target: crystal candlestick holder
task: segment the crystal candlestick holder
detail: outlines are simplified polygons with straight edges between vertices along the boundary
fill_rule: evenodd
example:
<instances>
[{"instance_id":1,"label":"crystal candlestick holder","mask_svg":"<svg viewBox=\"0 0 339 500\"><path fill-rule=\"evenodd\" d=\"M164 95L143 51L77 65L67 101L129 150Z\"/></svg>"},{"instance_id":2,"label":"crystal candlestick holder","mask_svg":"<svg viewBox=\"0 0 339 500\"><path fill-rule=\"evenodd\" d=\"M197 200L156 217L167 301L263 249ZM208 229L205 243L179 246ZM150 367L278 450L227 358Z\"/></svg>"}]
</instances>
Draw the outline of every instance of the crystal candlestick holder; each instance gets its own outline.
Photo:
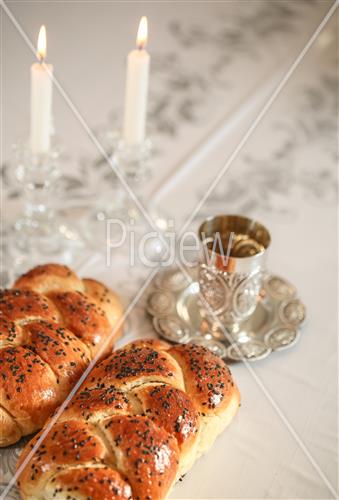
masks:
<instances>
[{"instance_id":1,"label":"crystal candlestick holder","mask_svg":"<svg viewBox=\"0 0 339 500\"><path fill-rule=\"evenodd\" d=\"M100 251L114 251L120 238L120 233L133 232L137 241L151 227L159 232L159 237L155 237L152 241L151 253L153 258L158 260L164 251L164 245L161 233L167 229L171 223L166 216L149 208L147 197L148 187L151 177L152 144L149 139L137 144L128 144L116 133L105 134L105 150L111 152L106 157L106 164L109 168L102 169L103 175L98 175L98 180L96 184L96 192L100 193L94 209L83 221L83 233L91 246Z\"/></svg>"},{"instance_id":2,"label":"crystal candlestick holder","mask_svg":"<svg viewBox=\"0 0 339 500\"><path fill-rule=\"evenodd\" d=\"M151 142L146 140L140 144L131 145L126 143L118 134L110 134L110 140L105 149L111 152L106 158L109 172L105 169L104 176L98 178L96 189L99 195L94 208L83 221L83 233L90 244L102 249L105 242L109 244L107 233L108 221L119 220L127 227L133 226L134 229L141 224L142 220L140 205L133 200L133 196L143 205L143 199L145 188L145 184L150 178Z\"/></svg>"},{"instance_id":3,"label":"crystal candlestick holder","mask_svg":"<svg viewBox=\"0 0 339 500\"><path fill-rule=\"evenodd\" d=\"M15 265L19 271L29 266L37 264L47 260L54 259L67 263L71 263L75 246L80 246L81 240L75 241L74 234L58 219L56 211L56 203L59 194L58 186L61 175L59 164L60 151L55 148L45 153L33 154L28 146L20 144L15 147L17 166L15 170L16 181L21 185L22 215L15 221L13 230L11 234L11 248Z\"/></svg>"},{"instance_id":4,"label":"crystal candlestick holder","mask_svg":"<svg viewBox=\"0 0 339 500\"><path fill-rule=\"evenodd\" d=\"M144 191L145 183L150 179L151 173L150 169L151 153L151 144L150 140L146 140L139 144L128 144L122 139L116 140L116 145L110 160L112 169L116 172L117 179L119 186L117 195L114 199L110 198L104 209L104 219L113 216L127 222L131 219L136 220L140 219L141 214L139 208L131 196L131 191L143 206L144 199ZM130 191L126 190L121 181L123 178L129 187Z\"/></svg>"},{"instance_id":5,"label":"crystal candlestick holder","mask_svg":"<svg viewBox=\"0 0 339 500\"><path fill-rule=\"evenodd\" d=\"M56 198L57 182L60 176L58 165L59 152L54 150L41 154L32 154L28 147L17 148L18 164L16 171L16 177L22 187L23 207L23 215L15 222L16 240L17 246L23 250L30 250L34 244L42 251L48 253L52 253L58 250L60 246L55 214L55 210L53 202Z\"/></svg>"}]
</instances>

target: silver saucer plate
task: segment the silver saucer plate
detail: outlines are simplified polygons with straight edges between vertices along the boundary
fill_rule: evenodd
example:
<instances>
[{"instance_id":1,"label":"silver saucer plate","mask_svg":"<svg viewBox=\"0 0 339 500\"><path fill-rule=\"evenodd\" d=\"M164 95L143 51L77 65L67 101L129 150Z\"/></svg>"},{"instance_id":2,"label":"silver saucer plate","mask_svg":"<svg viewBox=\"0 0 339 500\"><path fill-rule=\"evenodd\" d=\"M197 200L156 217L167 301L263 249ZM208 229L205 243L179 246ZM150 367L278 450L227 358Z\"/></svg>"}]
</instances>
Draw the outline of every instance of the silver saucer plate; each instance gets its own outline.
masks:
<instances>
[{"instance_id":1,"label":"silver saucer plate","mask_svg":"<svg viewBox=\"0 0 339 500\"><path fill-rule=\"evenodd\" d=\"M274 351L290 348L298 341L300 334L300 328L305 319L306 311L304 304L298 297L296 288L285 279L268 273L264 280L257 306L251 317L242 323L237 334L228 332L217 318L207 318L199 304L198 266L189 270L189 278L176 268L164 271L156 277L151 286L147 300L147 310L153 319L153 325L159 336L173 343L184 343L191 342L208 347L211 351L228 360L239 361L244 359L251 361L262 359Z\"/></svg>"}]
</instances>

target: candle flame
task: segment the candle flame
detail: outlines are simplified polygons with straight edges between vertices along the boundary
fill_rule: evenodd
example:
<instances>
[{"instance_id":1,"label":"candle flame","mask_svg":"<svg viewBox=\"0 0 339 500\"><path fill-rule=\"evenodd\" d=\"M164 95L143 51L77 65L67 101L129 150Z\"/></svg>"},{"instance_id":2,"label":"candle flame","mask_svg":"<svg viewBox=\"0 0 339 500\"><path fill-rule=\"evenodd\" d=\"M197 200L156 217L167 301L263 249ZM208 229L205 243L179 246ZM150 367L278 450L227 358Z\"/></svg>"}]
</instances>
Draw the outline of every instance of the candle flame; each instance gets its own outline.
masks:
<instances>
[{"instance_id":1,"label":"candle flame","mask_svg":"<svg viewBox=\"0 0 339 500\"><path fill-rule=\"evenodd\" d=\"M37 56L41 63L45 60L47 51L46 33L46 29L44 25L42 25L39 32L37 47Z\"/></svg>"},{"instance_id":2,"label":"candle flame","mask_svg":"<svg viewBox=\"0 0 339 500\"><path fill-rule=\"evenodd\" d=\"M148 26L147 17L143 16L140 21L137 36L137 46L140 50L145 48L147 43L148 35Z\"/></svg>"}]
</instances>

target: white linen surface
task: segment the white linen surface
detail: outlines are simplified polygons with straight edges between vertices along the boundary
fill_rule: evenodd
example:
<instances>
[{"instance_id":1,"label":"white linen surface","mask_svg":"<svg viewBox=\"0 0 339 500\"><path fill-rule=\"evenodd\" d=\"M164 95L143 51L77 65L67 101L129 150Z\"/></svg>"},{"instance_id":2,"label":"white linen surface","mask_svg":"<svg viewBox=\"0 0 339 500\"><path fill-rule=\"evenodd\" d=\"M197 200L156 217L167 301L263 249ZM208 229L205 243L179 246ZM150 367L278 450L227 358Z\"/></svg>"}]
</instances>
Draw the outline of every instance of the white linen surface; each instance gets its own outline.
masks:
<instances>
[{"instance_id":1,"label":"white linen surface","mask_svg":"<svg viewBox=\"0 0 339 500\"><path fill-rule=\"evenodd\" d=\"M223 176L188 228L194 231L205 217L217 213L242 213L259 219L270 229L272 236L269 269L294 283L307 308L307 320L299 343L292 349L274 354L248 368L242 363L231 366L242 395L242 406L236 419L218 440L209 454L198 461L191 472L174 489L170 498L194 499L205 498L332 498L337 490L337 301L336 164L337 142L336 63L337 13L295 72L227 173ZM49 61L54 64L55 74L92 129L103 130L119 123L123 99L124 75L124 56L133 46L138 19L143 13L149 17L152 64L150 95L150 134L155 145L152 180L143 189L153 211L163 211L174 220L177 230L183 224L220 170L276 86L331 6L331 1L232 2L68 2L8 2L9 7L32 40L43 22L47 27ZM2 13L3 49L4 160L11 161L10 145L19 137L27 135L29 119L29 71L32 55L4 12ZM150 271L140 265L130 268L125 251L114 251L112 268L107 269L104 254L87 249L78 271L102 280L119 291L127 305L139 290ZM55 126L68 154L67 169L85 185L87 180L76 174L83 159L94 169L99 154L61 96L55 93ZM144 296L128 318L128 332L120 344L140 336L153 335L151 323L143 308ZM16 448L2 450L2 484L9 480L14 469ZM13 219L18 202L7 199L8 222Z\"/></svg>"}]
</instances>

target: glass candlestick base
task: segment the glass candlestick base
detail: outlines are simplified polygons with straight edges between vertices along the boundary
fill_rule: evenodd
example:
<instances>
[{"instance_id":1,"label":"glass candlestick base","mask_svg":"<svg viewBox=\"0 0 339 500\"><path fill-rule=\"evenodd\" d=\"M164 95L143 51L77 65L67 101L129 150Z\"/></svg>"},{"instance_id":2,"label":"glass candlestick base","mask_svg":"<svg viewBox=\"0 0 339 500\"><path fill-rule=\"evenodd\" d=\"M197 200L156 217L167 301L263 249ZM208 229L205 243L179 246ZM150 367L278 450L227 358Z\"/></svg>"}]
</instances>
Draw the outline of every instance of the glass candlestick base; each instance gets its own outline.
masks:
<instances>
[{"instance_id":1,"label":"glass candlestick base","mask_svg":"<svg viewBox=\"0 0 339 500\"><path fill-rule=\"evenodd\" d=\"M55 260L71 264L74 251L83 245L79 236L58 218L56 209L59 192L58 184L61 174L58 163L59 155L59 150L53 149L48 152L39 154L33 154L28 147L21 145L15 148L17 163L15 171L16 180L20 184L22 192L22 214L15 222L10 235L10 250L14 263L19 269L28 267L49 260Z\"/></svg>"},{"instance_id":2,"label":"glass candlestick base","mask_svg":"<svg viewBox=\"0 0 339 500\"><path fill-rule=\"evenodd\" d=\"M116 248L116 242L122 234L134 233L136 239L141 238L143 234L151 229L159 232L159 241L155 250L155 254L159 253L161 238L160 233L166 230L168 226L168 219L163 215L149 210L147 196L147 187L152 175L151 165L152 155L152 145L149 139L140 144L128 144L115 133L110 134L111 140L105 149L111 152L109 163L110 172L105 171L105 183L98 179L99 190L99 197L94 209L83 222L83 233L91 246L98 250L102 251L106 248ZM125 182L129 189L124 186Z\"/></svg>"},{"instance_id":3,"label":"glass candlestick base","mask_svg":"<svg viewBox=\"0 0 339 500\"><path fill-rule=\"evenodd\" d=\"M143 222L142 212L133 199L133 194L143 207L143 201L145 185L151 177L150 163L151 157L151 142L147 140L140 144L133 145L129 145L116 134L111 134L112 140L108 149L112 151L109 161L109 166L111 170L111 174L100 192L99 197L95 205L94 209L83 222L83 231L90 244L101 246L104 241L107 241L107 221L118 220L127 228L131 226L135 229ZM129 188L128 191L124 185L124 181Z\"/></svg>"},{"instance_id":4,"label":"glass candlestick base","mask_svg":"<svg viewBox=\"0 0 339 500\"><path fill-rule=\"evenodd\" d=\"M138 206L131 195L131 191L143 207L144 201L144 197L145 185L151 177L150 163L151 159L151 143L149 139L139 144L128 144L120 138L117 142L111 158L112 169L117 172L116 177L119 184L119 195L114 199L110 198L109 203L105 205L104 211L101 211L101 216L113 218L112 216L128 223L129 219L138 220L142 215ZM121 183L121 177L125 180L130 189L130 193Z\"/></svg>"}]
</instances>

